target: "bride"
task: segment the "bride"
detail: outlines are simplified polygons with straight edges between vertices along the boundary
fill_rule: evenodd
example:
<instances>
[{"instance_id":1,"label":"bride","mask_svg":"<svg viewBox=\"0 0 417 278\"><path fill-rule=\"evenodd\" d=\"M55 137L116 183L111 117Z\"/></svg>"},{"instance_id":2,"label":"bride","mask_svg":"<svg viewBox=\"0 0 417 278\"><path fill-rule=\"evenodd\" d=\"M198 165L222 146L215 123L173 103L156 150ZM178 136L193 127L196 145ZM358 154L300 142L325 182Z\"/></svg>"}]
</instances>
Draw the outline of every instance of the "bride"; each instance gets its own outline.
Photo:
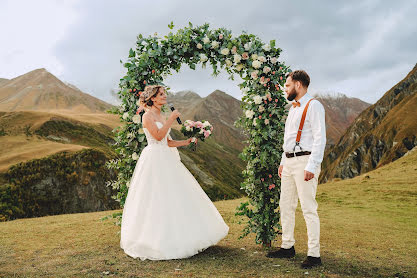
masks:
<instances>
[{"instance_id":1,"label":"bride","mask_svg":"<svg viewBox=\"0 0 417 278\"><path fill-rule=\"evenodd\" d=\"M191 138L183 141L174 141L169 135L170 127L180 114L177 110L173 111L166 121L161 114L161 108L166 102L166 95L164 87L157 85L152 85L146 87L140 98L140 102L147 111L143 116L143 125L148 144L143 150L137 163L131 179L128 193L123 212L121 228L121 238L120 245L126 254L135 258L154 260L165 260L185 258L192 256L217 243L228 234L229 228L213 204L192 175L181 162L176 147L185 146L191 143Z\"/></svg>"}]
</instances>

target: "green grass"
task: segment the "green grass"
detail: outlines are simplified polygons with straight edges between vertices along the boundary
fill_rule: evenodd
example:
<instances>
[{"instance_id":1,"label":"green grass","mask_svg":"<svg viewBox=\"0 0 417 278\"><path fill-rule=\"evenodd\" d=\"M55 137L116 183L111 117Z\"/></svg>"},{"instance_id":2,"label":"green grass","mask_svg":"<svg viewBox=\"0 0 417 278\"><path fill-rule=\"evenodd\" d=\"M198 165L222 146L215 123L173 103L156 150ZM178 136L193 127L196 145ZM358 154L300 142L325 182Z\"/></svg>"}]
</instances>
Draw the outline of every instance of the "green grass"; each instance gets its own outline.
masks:
<instances>
[{"instance_id":1,"label":"green grass","mask_svg":"<svg viewBox=\"0 0 417 278\"><path fill-rule=\"evenodd\" d=\"M255 244L253 235L242 240L237 240L244 226L238 224L239 218L234 215L235 209L243 199L214 202L230 228L229 235L217 245L189 259L165 261L140 261L128 257L119 246L119 227L114 225L111 220L101 221L101 217L108 215L111 211L77 214L73 214L18 220L0 223L0 277L98 277L102 276L121 277L318 277L416 277L417 273L416 259L417 255L417 163L417 150L409 155L376 170L353 179L327 183L319 185L318 190L319 215L321 220L321 254L324 265L307 272L299 267L307 252L307 238L305 224L299 206L296 215L296 246L297 256L293 259L270 259L265 257L266 250ZM273 244L276 248L281 243L279 238Z\"/></svg>"},{"instance_id":2,"label":"green grass","mask_svg":"<svg viewBox=\"0 0 417 278\"><path fill-rule=\"evenodd\" d=\"M62 137L74 144L98 148L110 155L114 154L114 150L110 146L110 144L114 143L113 135L110 128L102 125L90 125L85 123L79 122L78 123L65 120L49 120L44 123L34 131L38 135L48 139L52 136ZM58 142L65 143L62 140Z\"/></svg>"}]
</instances>

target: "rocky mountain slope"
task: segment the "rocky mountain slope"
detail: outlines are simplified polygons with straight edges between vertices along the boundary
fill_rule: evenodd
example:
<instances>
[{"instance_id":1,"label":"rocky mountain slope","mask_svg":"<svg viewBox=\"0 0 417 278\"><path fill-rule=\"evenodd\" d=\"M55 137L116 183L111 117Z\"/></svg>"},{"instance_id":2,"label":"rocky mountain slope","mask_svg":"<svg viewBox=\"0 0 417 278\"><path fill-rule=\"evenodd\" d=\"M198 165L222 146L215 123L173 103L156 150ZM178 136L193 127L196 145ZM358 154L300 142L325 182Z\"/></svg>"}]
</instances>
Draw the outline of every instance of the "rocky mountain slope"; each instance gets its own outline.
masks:
<instances>
[{"instance_id":1,"label":"rocky mountain slope","mask_svg":"<svg viewBox=\"0 0 417 278\"><path fill-rule=\"evenodd\" d=\"M322 166L321 182L325 182L334 178L351 178L360 174L371 170L393 161L401 157L408 151L412 149L417 143L417 64L406 77L384 94L381 99L361 113L341 138L338 143L325 154Z\"/></svg>"},{"instance_id":2,"label":"rocky mountain slope","mask_svg":"<svg viewBox=\"0 0 417 278\"><path fill-rule=\"evenodd\" d=\"M343 94L331 95L324 95L315 96L323 105L325 109L326 117L326 127L327 143L327 147L330 147L336 144L347 129L353 122L359 114L371 105L357 98L350 98Z\"/></svg>"}]
</instances>

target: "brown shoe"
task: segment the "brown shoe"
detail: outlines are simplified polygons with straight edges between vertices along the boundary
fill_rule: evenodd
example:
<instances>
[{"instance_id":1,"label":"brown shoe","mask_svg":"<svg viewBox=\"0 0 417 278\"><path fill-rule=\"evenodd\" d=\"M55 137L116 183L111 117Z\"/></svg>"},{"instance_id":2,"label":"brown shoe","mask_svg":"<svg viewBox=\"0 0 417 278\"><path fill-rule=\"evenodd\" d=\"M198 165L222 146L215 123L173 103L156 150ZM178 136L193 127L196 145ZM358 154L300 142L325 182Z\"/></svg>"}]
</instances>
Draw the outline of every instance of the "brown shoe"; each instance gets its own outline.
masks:
<instances>
[{"instance_id":1,"label":"brown shoe","mask_svg":"<svg viewBox=\"0 0 417 278\"><path fill-rule=\"evenodd\" d=\"M291 248L287 249L281 248L277 251L269 252L267 253L266 257L271 258L291 258L295 256L295 249L293 245Z\"/></svg>"},{"instance_id":2,"label":"brown shoe","mask_svg":"<svg viewBox=\"0 0 417 278\"><path fill-rule=\"evenodd\" d=\"M322 258L318 257L307 256L306 260L303 262L301 266L306 269L308 268L312 268L313 267L322 265L321 259Z\"/></svg>"}]
</instances>

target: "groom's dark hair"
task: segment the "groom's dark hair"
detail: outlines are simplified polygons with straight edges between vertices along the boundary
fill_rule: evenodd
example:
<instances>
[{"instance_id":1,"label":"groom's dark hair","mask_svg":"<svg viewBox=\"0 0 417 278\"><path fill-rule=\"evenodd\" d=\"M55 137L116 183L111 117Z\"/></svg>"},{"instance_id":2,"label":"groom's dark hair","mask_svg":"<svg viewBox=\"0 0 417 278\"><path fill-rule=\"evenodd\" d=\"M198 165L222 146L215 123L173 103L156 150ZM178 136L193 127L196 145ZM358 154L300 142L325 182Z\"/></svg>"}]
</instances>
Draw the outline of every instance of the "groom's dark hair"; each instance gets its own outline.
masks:
<instances>
[{"instance_id":1,"label":"groom's dark hair","mask_svg":"<svg viewBox=\"0 0 417 278\"><path fill-rule=\"evenodd\" d=\"M310 83L310 78L308 74L303 70L297 70L292 72L291 72L286 75L286 78L291 77L294 82L296 81L300 81L302 85L307 89Z\"/></svg>"}]
</instances>

